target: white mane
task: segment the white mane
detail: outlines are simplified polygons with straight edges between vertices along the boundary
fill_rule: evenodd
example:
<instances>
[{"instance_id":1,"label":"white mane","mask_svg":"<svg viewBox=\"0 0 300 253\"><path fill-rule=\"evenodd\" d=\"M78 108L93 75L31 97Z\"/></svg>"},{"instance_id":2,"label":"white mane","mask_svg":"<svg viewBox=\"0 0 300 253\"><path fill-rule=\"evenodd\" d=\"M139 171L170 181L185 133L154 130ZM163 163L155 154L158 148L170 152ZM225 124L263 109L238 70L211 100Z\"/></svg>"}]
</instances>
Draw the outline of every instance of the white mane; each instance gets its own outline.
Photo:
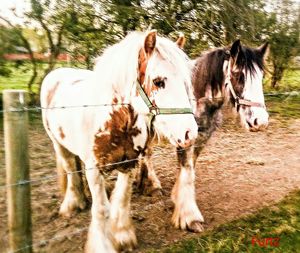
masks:
<instances>
[{"instance_id":1,"label":"white mane","mask_svg":"<svg viewBox=\"0 0 300 253\"><path fill-rule=\"evenodd\" d=\"M97 76L101 76L102 84L105 89L111 89L112 95L115 93L123 97L124 100L128 102L133 94L135 96L136 87L136 83L138 72L138 63L139 51L144 45L144 40L147 33L141 32L132 32L118 43L106 49L100 57L96 58L94 70ZM188 64L189 59L185 53L173 42L166 38L156 36L156 49L163 58L173 65L176 71L180 71L184 78L188 95L190 99L194 97L191 82L191 71Z\"/></svg>"},{"instance_id":2,"label":"white mane","mask_svg":"<svg viewBox=\"0 0 300 253\"><path fill-rule=\"evenodd\" d=\"M169 61L175 67L176 71L180 71L182 76L184 77L185 82L185 86L192 108L195 108L195 100L193 87L191 82L191 78L193 66L192 66L190 58L173 42L170 40L166 38L160 37L157 44L158 44L158 50L162 56L163 57Z\"/></svg>"}]
</instances>

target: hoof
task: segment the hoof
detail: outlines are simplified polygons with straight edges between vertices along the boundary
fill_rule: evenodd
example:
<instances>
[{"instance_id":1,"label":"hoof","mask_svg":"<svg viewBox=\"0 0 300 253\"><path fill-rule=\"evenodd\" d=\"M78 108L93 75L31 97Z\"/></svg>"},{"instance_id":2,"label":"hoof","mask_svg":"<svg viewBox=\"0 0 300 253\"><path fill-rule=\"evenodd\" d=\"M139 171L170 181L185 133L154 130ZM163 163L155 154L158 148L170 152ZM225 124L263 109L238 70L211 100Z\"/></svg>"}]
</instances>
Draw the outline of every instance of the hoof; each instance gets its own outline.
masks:
<instances>
[{"instance_id":1,"label":"hoof","mask_svg":"<svg viewBox=\"0 0 300 253\"><path fill-rule=\"evenodd\" d=\"M151 188L153 189L149 189L146 194L148 196L159 198L163 196L164 196L164 192L163 192L162 188Z\"/></svg>"},{"instance_id":2,"label":"hoof","mask_svg":"<svg viewBox=\"0 0 300 253\"><path fill-rule=\"evenodd\" d=\"M114 242L115 246L116 244L116 250L117 248L118 252L129 252L133 251L136 247L137 245L137 241L135 233L133 229L122 229L112 233L113 234Z\"/></svg>"},{"instance_id":3,"label":"hoof","mask_svg":"<svg viewBox=\"0 0 300 253\"><path fill-rule=\"evenodd\" d=\"M201 221L194 220L196 221L193 221L189 224L187 224L187 227L186 227L188 231L196 233L199 233L204 231L204 228Z\"/></svg>"},{"instance_id":4,"label":"hoof","mask_svg":"<svg viewBox=\"0 0 300 253\"><path fill-rule=\"evenodd\" d=\"M71 215L75 212L80 211L85 209L87 205L86 201L83 199L79 201L80 200L72 199L68 199L70 200L65 199L61 205L59 212L59 214L65 217L71 217Z\"/></svg>"},{"instance_id":5,"label":"hoof","mask_svg":"<svg viewBox=\"0 0 300 253\"><path fill-rule=\"evenodd\" d=\"M204 220L202 215L196 205L195 205L193 209L192 210L184 209L179 209L179 208L175 206L175 209L172 218L172 222L176 228L179 228L183 230L186 230L197 233L202 232L204 229L202 223L203 225Z\"/></svg>"}]
</instances>

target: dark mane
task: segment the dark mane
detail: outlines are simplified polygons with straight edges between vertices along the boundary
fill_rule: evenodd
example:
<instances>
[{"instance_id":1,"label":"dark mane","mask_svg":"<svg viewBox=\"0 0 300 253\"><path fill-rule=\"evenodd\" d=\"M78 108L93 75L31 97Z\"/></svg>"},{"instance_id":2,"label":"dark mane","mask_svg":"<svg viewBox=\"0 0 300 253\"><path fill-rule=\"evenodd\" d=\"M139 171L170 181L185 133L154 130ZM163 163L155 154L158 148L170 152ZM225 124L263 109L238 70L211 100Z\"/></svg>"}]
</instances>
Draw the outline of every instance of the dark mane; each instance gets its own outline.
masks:
<instances>
[{"instance_id":1,"label":"dark mane","mask_svg":"<svg viewBox=\"0 0 300 253\"><path fill-rule=\"evenodd\" d=\"M212 92L212 96L215 97L218 92L222 91L224 80L223 65L225 60L229 60L230 55L229 50L231 48L219 48L208 52L205 52L195 60L196 62L193 71L193 75L192 82L196 99L198 99L205 96L205 92L208 87L210 87ZM241 70L245 68L245 72L250 71L252 77L255 73L255 65L257 65L260 70L264 70L264 65L263 56L259 50L241 46L241 50L238 55L236 63L237 67Z\"/></svg>"},{"instance_id":2,"label":"dark mane","mask_svg":"<svg viewBox=\"0 0 300 253\"><path fill-rule=\"evenodd\" d=\"M255 63L259 68L259 69L263 71L264 70L264 66L263 55L256 49L254 49L242 46L242 49L238 56L237 61L236 63L239 69L244 69L245 67L246 72L249 71L250 71L251 76L252 76L256 73L254 65Z\"/></svg>"},{"instance_id":3,"label":"dark mane","mask_svg":"<svg viewBox=\"0 0 300 253\"><path fill-rule=\"evenodd\" d=\"M207 87L211 87L212 95L216 95L218 91L222 89L223 81L224 83L224 78L223 67L224 61L229 59L229 55L227 54L225 49L215 49L215 50L205 53L196 59L196 62L193 71L193 76L192 81L194 88L195 95L196 99L198 99L205 96L205 92Z\"/></svg>"}]
</instances>

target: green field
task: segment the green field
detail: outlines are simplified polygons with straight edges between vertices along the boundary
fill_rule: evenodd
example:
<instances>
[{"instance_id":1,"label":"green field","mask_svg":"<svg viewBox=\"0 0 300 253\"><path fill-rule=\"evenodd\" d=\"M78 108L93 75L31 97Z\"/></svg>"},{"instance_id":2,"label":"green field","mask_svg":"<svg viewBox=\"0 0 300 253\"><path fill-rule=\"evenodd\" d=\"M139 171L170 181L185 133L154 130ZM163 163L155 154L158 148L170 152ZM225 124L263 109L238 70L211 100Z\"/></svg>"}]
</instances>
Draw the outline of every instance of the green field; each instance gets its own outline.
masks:
<instances>
[{"instance_id":1,"label":"green field","mask_svg":"<svg viewBox=\"0 0 300 253\"><path fill-rule=\"evenodd\" d=\"M274 92L279 92L292 91L296 90L300 91L300 69L298 68L292 68L286 70L282 79L279 83L278 87L277 87L275 91L270 85L270 77L271 76L267 75L264 82L265 83L264 88L265 93Z\"/></svg>"},{"instance_id":2,"label":"green field","mask_svg":"<svg viewBox=\"0 0 300 253\"><path fill-rule=\"evenodd\" d=\"M29 63L25 62L23 64L19 65L16 63L12 62L8 64L8 65L11 72L10 76L6 77L0 76L0 92L1 94L4 89L22 89L27 90L27 84L31 77L32 73L31 67ZM33 90L36 94L39 88L38 83L36 83L40 78L47 66L46 64L42 63L38 63L38 78L37 76L36 81L33 85ZM67 66L67 64L65 63L60 63L56 66L58 67L63 66Z\"/></svg>"},{"instance_id":3,"label":"green field","mask_svg":"<svg viewBox=\"0 0 300 253\"><path fill-rule=\"evenodd\" d=\"M12 74L8 77L4 77L0 76L0 93L5 89L27 89L27 83L30 79L31 75L31 69L29 63L25 63L22 65L17 66L16 63L12 63L8 64ZM275 90L270 87L270 78L268 75L265 80L265 85L264 89L266 93L275 92L282 92L287 91L300 90L300 69L294 69L290 69L286 70L283 79L280 81L279 88ZM46 64L38 63L38 69L39 77L43 72L43 70L47 67ZM60 62L62 63L58 63L56 67L69 66L67 63ZM38 91L38 85L36 82L33 86L33 91L36 92ZM37 78L36 80L37 82L40 78Z\"/></svg>"}]
</instances>

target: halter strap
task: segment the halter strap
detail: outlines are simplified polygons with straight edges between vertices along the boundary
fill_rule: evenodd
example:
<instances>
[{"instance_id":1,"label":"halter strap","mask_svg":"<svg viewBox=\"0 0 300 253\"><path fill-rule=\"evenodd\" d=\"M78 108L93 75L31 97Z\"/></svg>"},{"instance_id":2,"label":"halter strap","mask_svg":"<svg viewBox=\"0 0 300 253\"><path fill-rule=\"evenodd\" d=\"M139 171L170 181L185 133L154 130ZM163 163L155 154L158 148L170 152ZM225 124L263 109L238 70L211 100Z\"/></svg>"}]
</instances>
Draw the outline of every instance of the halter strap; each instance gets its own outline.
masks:
<instances>
[{"instance_id":1,"label":"halter strap","mask_svg":"<svg viewBox=\"0 0 300 253\"><path fill-rule=\"evenodd\" d=\"M225 80L225 88L227 85L229 89L232 96L233 96L235 103L236 106L242 105L252 107L250 106L256 107L260 107L265 108L265 106L263 103L255 102L252 101L247 99L240 98L236 93L233 87L232 83L230 79L231 79L231 60L230 58L228 65L227 74ZM235 62L236 64L236 61Z\"/></svg>"},{"instance_id":2,"label":"halter strap","mask_svg":"<svg viewBox=\"0 0 300 253\"><path fill-rule=\"evenodd\" d=\"M152 103L142 87L139 81L137 79L137 89L140 95L145 103L149 109L149 113L155 116L162 114L166 114L164 115L171 114L193 114L193 112L191 108L160 108L156 105Z\"/></svg>"}]
</instances>

